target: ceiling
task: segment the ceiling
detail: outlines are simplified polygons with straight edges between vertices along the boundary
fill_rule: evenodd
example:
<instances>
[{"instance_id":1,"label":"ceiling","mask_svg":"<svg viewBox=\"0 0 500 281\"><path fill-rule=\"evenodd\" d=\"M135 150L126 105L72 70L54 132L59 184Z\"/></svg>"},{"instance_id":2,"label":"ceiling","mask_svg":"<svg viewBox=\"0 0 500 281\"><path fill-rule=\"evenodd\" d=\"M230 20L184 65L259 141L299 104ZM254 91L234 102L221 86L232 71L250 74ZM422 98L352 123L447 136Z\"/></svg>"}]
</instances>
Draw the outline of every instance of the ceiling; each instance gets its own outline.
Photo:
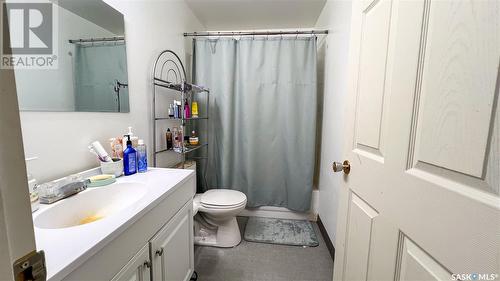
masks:
<instances>
[{"instance_id":1,"label":"ceiling","mask_svg":"<svg viewBox=\"0 0 500 281\"><path fill-rule=\"evenodd\" d=\"M231 30L254 29L266 29L313 28L325 4L326 0L184 0L208 30Z\"/></svg>"},{"instance_id":2,"label":"ceiling","mask_svg":"<svg viewBox=\"0 0 500 281\"><path fill-rule=\"evenodd\" d=\"M59 1L50 0L52 1L65 9L70 11L75 14L81 17L86 19L91 22L117 35L124 35L124 22L123 15L119 12L104 2L100 0L87 0L83 1L67 0L57 0Z\"/></svg>"}]
</instances>

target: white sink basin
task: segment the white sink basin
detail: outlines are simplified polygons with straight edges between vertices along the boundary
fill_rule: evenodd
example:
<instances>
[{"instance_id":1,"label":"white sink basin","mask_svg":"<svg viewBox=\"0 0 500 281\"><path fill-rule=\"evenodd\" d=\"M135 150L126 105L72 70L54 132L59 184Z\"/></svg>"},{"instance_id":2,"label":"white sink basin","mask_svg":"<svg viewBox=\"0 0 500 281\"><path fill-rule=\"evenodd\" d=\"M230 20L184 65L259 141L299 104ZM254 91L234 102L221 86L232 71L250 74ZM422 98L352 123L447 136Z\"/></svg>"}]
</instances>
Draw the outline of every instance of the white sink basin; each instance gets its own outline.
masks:
<instances>
[{"instance_id":1,"label":"white sink basin","mask_svg":"<svg viewBox=\"0 0 500 281\"><path fill-rule=\"evenodd\" d=\"M139 200L146 194L147 190L146 185L139 183L117 183L107 186L94 188L90 188L85 191L63 200L56 203L35 217L34 221L34 225L39 228L46 229L55 229L72 227L94 222L108 217L128 207Z\"/></svg>"}]
</instances>

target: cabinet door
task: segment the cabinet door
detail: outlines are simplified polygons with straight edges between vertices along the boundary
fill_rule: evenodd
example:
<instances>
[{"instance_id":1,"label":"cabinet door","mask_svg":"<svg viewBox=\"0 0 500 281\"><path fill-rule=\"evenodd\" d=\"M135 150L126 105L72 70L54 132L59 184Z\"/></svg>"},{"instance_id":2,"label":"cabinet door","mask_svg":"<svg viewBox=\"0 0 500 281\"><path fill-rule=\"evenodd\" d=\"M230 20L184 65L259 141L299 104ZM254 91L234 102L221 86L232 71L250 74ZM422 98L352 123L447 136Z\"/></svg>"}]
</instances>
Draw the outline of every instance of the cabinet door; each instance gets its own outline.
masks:
<instances>
[{"instance_id":1,"label":"cabinet door","mask_svg":"<svg viewBox=\"0 0 500 281\"><path fill-rule=\"evenodd\" d=\"M156 281L178 281L189 280L194 270L194 264L193 225L193 220L192 201L190 200L159 232L151 241L151 247L153 263L153 279Z\"/></svg>"},{"instance_id":2,"label":"cabinet door","mask_svg":"<svg viewBox=\"0 0 500 281\"><path fill-rule=\"evenodd\" d=\"M125 266L121 269L119 273L115 275L111 281L151 281L151 264L149 252L149 245L145 245Z\"/></svg>"}]
</instances>

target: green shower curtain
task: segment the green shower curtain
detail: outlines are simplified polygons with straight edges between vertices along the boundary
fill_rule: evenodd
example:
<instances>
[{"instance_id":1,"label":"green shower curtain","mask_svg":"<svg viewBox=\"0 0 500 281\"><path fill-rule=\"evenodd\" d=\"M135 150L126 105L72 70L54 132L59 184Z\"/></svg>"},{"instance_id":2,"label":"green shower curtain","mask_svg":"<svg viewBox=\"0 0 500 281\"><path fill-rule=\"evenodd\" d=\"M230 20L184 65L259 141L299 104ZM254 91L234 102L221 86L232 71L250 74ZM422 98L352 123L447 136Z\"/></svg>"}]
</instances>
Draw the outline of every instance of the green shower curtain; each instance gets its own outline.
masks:
<instances>
[{"instance_id":1,"label":"green shower curtain","mask_svg":"<svg viewBox=\"0 0 500 281\"><path fill-rule=\"evenodd\" d=\"M263 37L241 37L243 38L215 39L202 38L194 40L194 67L193 71L195 83L210 88L209 158L206 167L206 181L209 188L228 188L242 191L247 195L249 207L268 206L278 206L297 211L307 211L310 207L315 159L316 110L317 106L316 61L316 37L299 38Z\"/></svg>"},{"instance_id":2,"label":"green shower curtain","mask_svg":"<svg viewBox=\"0 0 500 281\"><path fill-rule=\"evenodd\" d=\"M75 45L74 63L75 105L76 111L118 112L118 107L120 112L129 112L129 99L128 88L120 88L120 97L119 101L114 88L116 81L123 83L128 84L126 55L125 44L106 44L102 45Z\"/></svg>"}]
</instances>

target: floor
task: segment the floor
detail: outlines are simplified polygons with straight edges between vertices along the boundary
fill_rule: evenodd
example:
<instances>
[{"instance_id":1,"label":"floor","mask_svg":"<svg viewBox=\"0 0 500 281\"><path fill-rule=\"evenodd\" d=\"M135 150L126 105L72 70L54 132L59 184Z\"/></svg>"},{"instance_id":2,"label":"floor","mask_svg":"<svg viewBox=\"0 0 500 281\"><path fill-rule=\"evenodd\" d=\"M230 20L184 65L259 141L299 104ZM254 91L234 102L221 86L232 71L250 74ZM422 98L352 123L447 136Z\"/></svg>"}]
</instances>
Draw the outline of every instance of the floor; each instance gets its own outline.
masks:
<instances>
[{"instance_id":1,"label":"floor","mask_svg":"<svg viewBox=\"0 0 500 281\"><path fill-rule=\"evenodd\" d=\"M195 269L198 274L198 281L278 281L282 280L291 281L331 281L333 277L333 261L318 228L315 222L314 227L319 240L319 246L308 248L248 242L243 239L238 247L226 249L210 247L195 246ZM238 217L238 221L242 235L246 224L247 218L243 217Z\"/></svg>"}]
</instances>

